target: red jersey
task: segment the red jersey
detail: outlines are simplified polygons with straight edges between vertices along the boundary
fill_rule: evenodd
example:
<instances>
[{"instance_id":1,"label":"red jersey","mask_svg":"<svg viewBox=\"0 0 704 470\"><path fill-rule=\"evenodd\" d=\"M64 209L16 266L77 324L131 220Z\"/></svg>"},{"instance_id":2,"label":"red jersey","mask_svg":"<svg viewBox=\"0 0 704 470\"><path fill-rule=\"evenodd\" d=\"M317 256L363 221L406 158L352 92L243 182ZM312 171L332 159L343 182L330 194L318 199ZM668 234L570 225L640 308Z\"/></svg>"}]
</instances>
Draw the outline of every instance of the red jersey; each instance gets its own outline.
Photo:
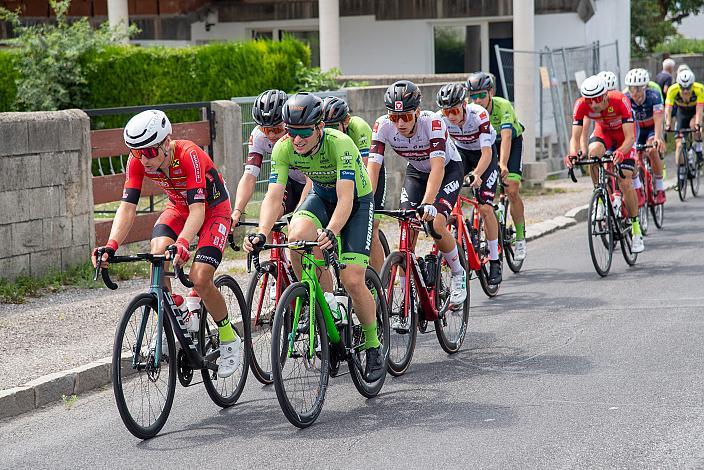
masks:
<instances>
[{"instance_id":1,"label":"red jersey","mask_svg":"<svg viewBox=\"0 0 704 470\"><path fill-rule=\"evenodd\" d=\"M206 203L206 213L211 212L217 207L229 216L230 210L228 193L221 175L215 167L211 158L199 147L193 142L186 140L175 140L173 159L166 173L159 170L155 172L148 172L140 160L132 156L128 157L122 201L137 204L141 192L144 176L148 177L163 189L170 201L176 208L187 211L190 204L199 203Z\"/></svg>"},{"instance_id":2,"label":"red jersey","mask_svg":"<svg viewBox=\"0 0 704 470\"><path fill-rule=\"evenodd\" d=\"M583 125L583 118L587 117L594 121L596 126L600 127L607 130L617 130L621 129L624 123L630 123L634 122L630 99L620 92L616 91L609 91L607 95L608 101L608 106L604 111L600 112L593 111L584 98L580 97L575 103L573 117L573 125Z\"/></svg>"}]
</instances>

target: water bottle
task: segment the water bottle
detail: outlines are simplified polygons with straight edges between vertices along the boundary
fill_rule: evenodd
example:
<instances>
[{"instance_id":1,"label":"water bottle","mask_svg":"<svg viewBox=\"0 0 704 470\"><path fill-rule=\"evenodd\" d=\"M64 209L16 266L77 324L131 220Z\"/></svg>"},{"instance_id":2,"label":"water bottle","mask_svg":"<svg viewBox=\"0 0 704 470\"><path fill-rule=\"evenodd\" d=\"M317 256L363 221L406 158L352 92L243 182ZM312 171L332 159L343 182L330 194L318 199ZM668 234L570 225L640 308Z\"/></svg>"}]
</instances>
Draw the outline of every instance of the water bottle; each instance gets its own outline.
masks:
<instances>
[{"instance_id":1,"label":"water bottle","mask_svg":"<svg viewBox=\"0 0 704 470\"><path fill-rule=\"evenodd\" d=\"M429 287L435 286L438 258L438 256L433 254L427 254L425 257L426 282Z\"/></svg>"},{"instance_id":2,"label":"water bottle","mask_svg":"<svg viewBox=\"0 0 704 470\"><path fill-rule=\"evenodd\" d=\"M615 217L619 217L621 213L622 197L621 193L617 191L615 191L612 195L612 204L614 211Z\"/></svg>"},{"instance_id":3,"label":"water bottle","mask_svg":"<svg viewBox=\"0 0 704 470\"><path fill-rule=\"evenodd\" d=\"M276 300L276 286L277 285L273 284L269 287L269 298L274 301Z\"/></svg>"},{"instance_id":4,"label":"water bottle","mask_svg":"<svg viewBox=\"0 0 704 470\"><path fill-rule=\"evenodd\" d=\"M497 217L500 223L503 221L503 216L505 211L505 207L503 202L500 198L499 200L496 211Z\"/></svg>"},{"instance_id":5,"label":"water bottle","mask_svg":"<svg viewBox=\"0 0 704 470\"><path fill-rule=\"evenodd\" d=\"M417 257L417 263L419 267L422 277L426 284L427 286L428 282L428 274L425 261L423 257Z\"/></svg>"},{"instance_id":6,"label":"water bottle","mask_svg":"<svg viewBox=\"0 0 704 470\"><path fill-rule=\"evenodd\" d=\"M324 292L324 296L333 316L335 323L340 323L343 317L338 299L342 299L346 306L346 297L340 296L336 296L332 293L328 292Z\"/></svg>"},{"instance_id":7,"label":"water bottle","mask_svg":"<svg viewBox=\"0 0 704 470\"><path fill-rule=\"evenodd\" d=\"M201 299L194 290L191 290L185 300L185 304L188 310L188 311L183 318L183 322L189 332L198 332L200 323L201 303Z\"/></svg>"},{"instance_id":8,"label":"water bottle","mask_svg":"<svg viewBox=\"0 0 704 470\"><path fill-rule=\"evenodd\" d=\"M338 310L338 314L339 316L338 320L340 325L346 325L348 320L347 319L348 297L339 293L338 295L335 295L335 299Z\"/></svg>"}]
</instances>

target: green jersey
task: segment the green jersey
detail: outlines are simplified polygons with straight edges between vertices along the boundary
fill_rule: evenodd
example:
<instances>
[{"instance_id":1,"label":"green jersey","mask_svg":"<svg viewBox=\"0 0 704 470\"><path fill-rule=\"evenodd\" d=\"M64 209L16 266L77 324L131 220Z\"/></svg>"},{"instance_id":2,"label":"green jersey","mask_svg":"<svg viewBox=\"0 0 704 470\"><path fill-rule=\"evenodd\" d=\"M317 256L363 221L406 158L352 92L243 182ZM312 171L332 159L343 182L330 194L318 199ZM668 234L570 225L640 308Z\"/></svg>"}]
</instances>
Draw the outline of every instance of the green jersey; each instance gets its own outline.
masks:
<instances>
[{"instance_id":1,"label":"green jersey","mask_svg":"<svg viewBox=\"0 0 704 470\"><path fill-rule=\"evenodd\" d=\"M368 157L371 143L372 130L365 120L357 116L351 116L347 128L347 135L352 139L359 150L362 157L364 158Z\"/></svg>"},{"instance_id":2,"label":"green jersey","mask_svg":"<svg viewBox=\"0 0 704 470\"><path fill-rule=\"evenodd\" d=\"M521 135L524 129L518 120L513 107L509 101L500 97L492 97L492 109L490 115L490 121L497 134L496 138L497 142L501 140L501 130L506 129L512 129L512 138L515 138Z\"/></svg>"},{"instance_id":3,"label":"green jersey","mask_svg":"<svg viewBox=\"0 0 704 470\"><path fill-rule=\"evenodd\" d=\"M298 169L308 177L313 183L313 189L316 194L330 202L337 202L336 184L337 180L352 180L355 184L355 199L371 194L372 189L368 174L362 161L360 153L352 139L342 132L329 128L324 130L322 141L317 152L308 156L297 154L294 149L292 139L287 135L280 139L273 147L271 158L271 170L269 182L286 185L290 169Z\"/></svg>"}]
</instances>

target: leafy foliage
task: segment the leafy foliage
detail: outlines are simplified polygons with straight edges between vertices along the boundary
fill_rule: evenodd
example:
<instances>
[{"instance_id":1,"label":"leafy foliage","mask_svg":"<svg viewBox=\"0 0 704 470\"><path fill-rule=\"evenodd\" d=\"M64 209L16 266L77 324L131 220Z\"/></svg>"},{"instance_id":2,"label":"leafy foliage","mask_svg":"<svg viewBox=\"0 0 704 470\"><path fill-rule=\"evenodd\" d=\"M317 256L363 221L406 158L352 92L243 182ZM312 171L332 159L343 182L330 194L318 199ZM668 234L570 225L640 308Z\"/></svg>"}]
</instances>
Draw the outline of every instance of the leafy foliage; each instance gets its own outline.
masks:
<instances>
[{"instance_id":1,"label":"leafy foliage","mask_svg":"<svg viewBox=\"0 0 704 470\"><path fill-rule=\"evenodd\" d=\"M698 39L688 39L680 37L676 37L660 44L655 47L654 52L660 53L681 54L704 54L704 40Z\"/></svg>"},{"instance_id":2,"label":"leafy foliage","mask_svg":"<svg viewBox=\"0 0 704 470\"><path fill-rule=\"evenodd\" d=\"M124 37L104 24L101 28L94 30L85 17L71 23L67 22L67 13L70 6L70 0L50 0L50 5L56 15L56 24L44 23L27 26L22 24L18 13L0 7L0 18L11 23L19 36L9 42L18 49L14 64L18 73L16 80L16 94L15 105L18 110L52 110L84 106L87 102L86 76L92 68L92 63L85 60L87 54ZM137 28L130 28L126 34L134 34Z\"/></svg>"},{"instance_id":3,"label":"leafy foliage","mask_svg":"<svg viewBox=\"0 0 704 470\"><path fill-rule=\"evenodd\" d=\"M631 36L632 54L641 55L654 51L658 45L673 37L677 37L677 25L685 18L702 10L704 6L704 0L631 0Z\"/></svg>"}]
</instances>

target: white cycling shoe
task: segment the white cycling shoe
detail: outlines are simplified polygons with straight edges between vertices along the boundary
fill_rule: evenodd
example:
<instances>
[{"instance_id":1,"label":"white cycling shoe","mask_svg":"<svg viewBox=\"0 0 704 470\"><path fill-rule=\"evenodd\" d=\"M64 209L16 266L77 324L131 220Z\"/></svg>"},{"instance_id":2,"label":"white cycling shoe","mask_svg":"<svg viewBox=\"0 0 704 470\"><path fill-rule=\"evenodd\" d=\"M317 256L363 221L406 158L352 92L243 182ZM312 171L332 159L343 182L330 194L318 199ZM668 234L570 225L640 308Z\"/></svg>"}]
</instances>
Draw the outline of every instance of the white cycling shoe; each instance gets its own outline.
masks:
<instances>
[{"instance_id":1,"label":"white cycling shoe","mask_svg":"<svg viewBox=\"0 0 704 470\"><path fill-rule=\"evenodd\" d=\"M593 219L596 221L603 221L605 218L605 207L601 202L601 200L598 200L596 210L594 214L593 215Z\"/></svg>"},{"instance_id":2,"label":"white cycling shoe","mask_svg":"<svg viewBox=\"0 0 704 470\"><path fill-rule=\"evenodd\" d=\"M453 305L458 306L462 304L466 299L467 295L467 286L466 271L463 269L461 272L452 274L451 283L451 290L450 303Z\"/></svg>"},{"instance_id":3,"label":"white cycling shoe","mask_svg":"<svg viewBox=\"0 0 704 470\"><path fill-rule=\"evenodd\" d=\"M527 246L525 238L524 240L516 240L514 252L514 260L518 261L522 261L526 258Z\"/></svg>"},{"instance_id":4,"label":"white cycling shoe","mask_svg":"<svg viewBox=\"0 0 704 470\"><path fill-rule=\"evenodd\" d=\"M632 244L631 249L632 253L640 253L644 251L644 244L642 235L633 235L632 238Z\"/></svg>"},{"instance_id":5,"label":"white cycling shoe","mask_svg":"<svg viewBox=\"0 0 704 470\"><path fill-rule=\"evenodd\" d=\"M234 341L226 343L221 343L219 347L220 353L220 357L218 363L218 369L217 374L219 378L226 378L235 373L240 366L241 348L242 343L241 338L237 337Z\"/></svg>"}]
</instances>

